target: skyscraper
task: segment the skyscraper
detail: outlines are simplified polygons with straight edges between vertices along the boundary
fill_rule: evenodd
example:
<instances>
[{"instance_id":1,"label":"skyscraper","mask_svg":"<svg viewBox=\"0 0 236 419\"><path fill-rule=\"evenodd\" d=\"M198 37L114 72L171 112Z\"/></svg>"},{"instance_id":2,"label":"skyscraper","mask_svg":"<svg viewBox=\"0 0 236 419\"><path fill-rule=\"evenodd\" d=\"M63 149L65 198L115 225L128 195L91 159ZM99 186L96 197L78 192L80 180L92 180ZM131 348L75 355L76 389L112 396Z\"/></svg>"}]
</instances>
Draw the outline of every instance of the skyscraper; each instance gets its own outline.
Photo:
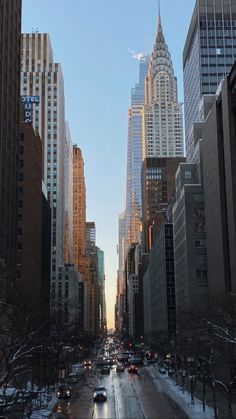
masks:
<instances>
[{"instance_id":1,"label":"skyscraper","mask_svg":"<svg viewBox=\"0 0 236 419\"><path fill-rule=\"evenodd\" d=\"M7 277L14 278L15 274L16 229L17 189L17 165L19 138L19 109L20 75L20 44L21 22L21 0L0 1L0 254L1 264L4 265L4 271ZM1 270L2 266L0 266L0 278L1 276Z\"/></svg>"},{"instance_id":2,"label":"skyscraper","mask_svg":"<svg viewBox=\"0 0 236 419\"><path fill-rule=\"evenodd\" d=\"M51 208L52 208L52 239L51 262L52 276L51 291L53 297L57 291L56 280L58 271L58 267L64 263L64 218L65 214L64 207L64 162L65 140L66 135L65 128L64 97L64 85L61 64L53 62L53 53L50 40L49 35L45 33L30 33L22 35L22 61L21 84L21 94L31 96L39 96L39 102L32 109L32 123L36 132L38 132L42 140L43 150L43 178L46 184Z\"/></svg>"},{"instance_id":3,"label":"skyscraper","mask_svg":"<svg viewBox=\"0 0 236 419\"><path fill-rule=\"evenodd\" d=\"M149 66L148 75L146 79L145 92L145 103L143 107L143 159L149 157L180 157L184 155L183 134L183 122L182 105L178 102L177 81L174 72L170 54L164 36L161 21L160 12L158 18L158 25L156 38Z\"/></svg>"},{"instance_id":4,"label":"skyscraper","mask_svg":"<svg viewBox=\"0 0 236 419\"><path fill-rule=\"evenodd\" d=\"M184 83L185 119L186 151L187 161L192 161L195 146L193 130L193 122L201 120L200 109L200 103L203 94L215 94L219 83L230 71L233 64L236 58L236 4L235 0L196 0L196 2L191 21L183 53Z\"/></svg>"},{"instance_id":5,"label":"skyscraper","mask_svg":"<svg viewBox=\"0 0 236 419\"><path fill-rule=\"evenodd\" d=\"M72 264L74 260L74 246L73 223L73 148L71 136L68 122L67 121L66 126L65 151L64 155L65 159L64 170L64 185L65 207L65 233L64 256L64 260L66 264Z\"/></svg>"},{"instance_id":6,"label":"skyscraper","mask_svg":"<svg viewBox=\"0 0 236 419\"><path fill-rule=\"evenodd\" d=\"M150 252L153 244L153 225L155 224L159 230L166 219L166 212L168 204L174 193L175 185L175 174L179 164L186 160L183 158L156 158L147 158L143 161L142 170L142 247L144 253Z\"/></svg>"},{"instance_id":7,"label":"skyscraper","mask_svg":"<svg viewBox=\"0 0 236 419\"><path fill-rule=\"evenodd\" d=\"M19 165L18 196L17 253L17 278L24 289L32 290L35 292L42 292L42 221L43 212L42 208L43 204L42 183L42 142L38 134L36 135L32 126L20 121Z\"/></svg>"},{"instance_id":8,"label":"skyscraper","mask_svg":"<svg viewBox=\"0 0 236 419\"><path fill-rule=\"evenodd\" d=\"M139 81L131 91L131 106L128 112L128 137L127 160L126 198L126 239L128 245L138 241L140 231L141 209L141 177L142 155L142 108L145 96L145 78L148 72L149 56L145 56L140 59L139 70Z\"/></svg>"},{"instance_id":9,"label":"skyscraper","mask_svg":"<svg viewBox=\"0 0 236 419\"><path fill-rule=\"evenodd\" d=\"M122 321L123 317L124 305L125 300L124 297L125 273L125 262L126 242L125 237L126 239L126 221L125 210L119 215L118 224L118 261L117 284L117 288L116 311L116 317L117 323L116 325L119 331L121 331L123 327L123 323Z\"/></svg>"},{"instance_id":10,"label":"skyscraper","mask_svg":"<svg viewBox=\"0 0 236 419\"><path fill-rule=\"evenodd\" d=\"M107 325L106 318L106 311L105 290L105 277L104 256L104 251L98 248L97 250L98 262L98 299L99 319L99 327L100 333L103 333L106 329L106 323Z\"/></svg>"},{"instance_id":11,"label":"skyscraper","mask_svg":"<svg viewBox=\"0 0 236 419\"><path fill-rule=\"evenodd\" d=\"M84 163L82 154L81 150L78 146L74 145L73 148L73 214L74 236L74 263L78 270L80 269L79 267L81 258L85 256L85 249L86 235L85 231L86 219L86 188L84 174Z\"/></svg>"}]
</instances>

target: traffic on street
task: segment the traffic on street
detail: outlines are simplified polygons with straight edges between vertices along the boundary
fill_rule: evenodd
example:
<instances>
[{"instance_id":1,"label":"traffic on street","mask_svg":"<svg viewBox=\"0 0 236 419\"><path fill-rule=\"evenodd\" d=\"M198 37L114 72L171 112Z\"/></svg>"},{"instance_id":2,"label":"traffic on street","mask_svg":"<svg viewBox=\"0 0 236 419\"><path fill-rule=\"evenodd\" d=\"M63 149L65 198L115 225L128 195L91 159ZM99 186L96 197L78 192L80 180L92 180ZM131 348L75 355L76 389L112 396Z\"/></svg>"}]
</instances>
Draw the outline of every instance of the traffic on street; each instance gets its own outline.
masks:
<instances>
[{"instance_id":1,"label":"traffic on street","mask_svg":"<svg viewBox=\"0 0 236 419\"><path fill-rule=\"evenodd\" d=\"M83 366L84 370L84 378L83 383L77 383L69 390L65 385L65 397L67 396L67 392L71 390L71 397L69 398L59 398L50 419L82 419L86 418L101 419L148 419L159 418L163 419L176 418L187 418L186 414L170 399L163 393L158 392L145 366L145 362L138 355L132 351L125 351L120 342L108 337L100 348L96 357L92 361L86 360Z\"/></svg>"}]
</instances>

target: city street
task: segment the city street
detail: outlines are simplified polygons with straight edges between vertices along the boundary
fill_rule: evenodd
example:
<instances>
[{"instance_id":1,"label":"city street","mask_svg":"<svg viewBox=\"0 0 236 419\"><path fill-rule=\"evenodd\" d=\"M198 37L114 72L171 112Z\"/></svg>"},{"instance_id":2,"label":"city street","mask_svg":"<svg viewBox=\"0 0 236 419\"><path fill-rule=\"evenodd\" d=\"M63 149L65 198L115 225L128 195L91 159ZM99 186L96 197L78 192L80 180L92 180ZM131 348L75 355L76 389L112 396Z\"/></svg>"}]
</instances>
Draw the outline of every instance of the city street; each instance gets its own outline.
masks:
<instances>
[{"instance_id":1,"label":"city street","mask_svg":"<svg viewBox=\"0 0 236 419\"><path fill-rule=\"evenodd\" d=\"M129 374L127 370L123 373L116 373L115 368L112 368L109 376L102 376L98 375L95 384L91 374L87 383L81 391L72 395L70 402L62 401L56 404L52 418L55 419L61 419L65 418L72 419L130 419L154 419L168 419L187 418L186 414L171 400L166 395L157 392L146 370L141 368L138 375ZM98 385L105 386L107 390L107 402L93 403L93 387Z\"/></svg>"}]
</instances>

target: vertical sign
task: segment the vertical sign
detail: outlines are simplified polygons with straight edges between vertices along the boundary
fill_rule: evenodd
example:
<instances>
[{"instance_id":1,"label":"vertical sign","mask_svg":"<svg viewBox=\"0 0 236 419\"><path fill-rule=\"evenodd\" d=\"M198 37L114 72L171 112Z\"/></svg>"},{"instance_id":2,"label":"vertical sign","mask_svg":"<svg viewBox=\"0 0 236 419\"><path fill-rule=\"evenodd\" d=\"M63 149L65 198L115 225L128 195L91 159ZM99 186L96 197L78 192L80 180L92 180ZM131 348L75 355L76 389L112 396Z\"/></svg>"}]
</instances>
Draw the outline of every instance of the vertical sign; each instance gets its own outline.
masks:
<instances>
[{"instance_id":1,"label":"vertical sign","mask_svg":"<svg viewBox=\"0 0 236 419\"><path fill-rule=\"evenodd\" d=\"M24 122L27 123L32 123L32 106L34 103L39 104L40 100L39 96L32 96L24 95L20 98L22 98L22 100L24 108Z\"/></svg>"}]
</instances>

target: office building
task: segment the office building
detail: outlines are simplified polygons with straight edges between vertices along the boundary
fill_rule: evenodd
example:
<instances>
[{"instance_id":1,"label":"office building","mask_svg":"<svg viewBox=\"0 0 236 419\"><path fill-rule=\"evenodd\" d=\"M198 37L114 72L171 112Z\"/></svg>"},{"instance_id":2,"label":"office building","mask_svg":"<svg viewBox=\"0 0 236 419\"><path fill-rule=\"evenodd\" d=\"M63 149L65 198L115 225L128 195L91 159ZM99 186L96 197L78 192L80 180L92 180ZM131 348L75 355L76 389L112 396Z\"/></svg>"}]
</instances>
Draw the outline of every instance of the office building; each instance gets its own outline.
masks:
<instances>
[{"instance_id":1,"label":"office building","mask_svg":"<svg viewBox=\"0 0 236 419\"><path fill-rule=\"evenodd\" d=\"M149 66L148 75L146 79L145 92L145 103L143 107L143 159L151 157L180 157L184 155L183 132L183 123L182 104L178 102L177 80L174 73L171 57L163 32L160 15L159 13L156 38Z\"/></svg>"},{"instance_id":2,"label":"office building","mask_svg":"<svg viewBox=\"0 0 236 419\"><path fill-rule=\"evenodd\" d=\"M201 126L200 154L202 162L202 181L204 189L205 214L206 232L206 239L208 259L208 273L209 295L212 300L219 299L222 303L226 297L234 297L236 289L236 227L236 170L235 162L236 158L235 142L236 134L236 96L235 92L236 80L236 65L234 65L229 75L225 78L217 92L217 98L214 97L212 108L208 114L206 120Z\"/></svg>"},{"instance_id":3,"label":"office building","mask_svg":"<svg viewBox=\"0 0 236 419\"><path fill-rule=\"evenodd\" d=\"M86 235L85 231L86 217L86 189L84 173L84 163L82 154L81 150L78 146L74 145L73 148L73 208L74 248L74 264L80 271L81 259L85 256Z\"/></svg>"},{"instance_id":4,"label":"office building","mask_svg":"<svg viewBox=\"0 0 236 419\"><path fill-rule=\"evenodd\" d=\"M153 229L154 223L159 228L166 219L166 209L175 189L175 174L179 164L186 160L183 158L147 158L143 161L142 170L142 240L143 252L146 253L151 250L153 243Z\"/></svg>"},{"instance_id":5,"label":"office building","mask_svg":"<svg viewBox=\"0 0 236 419\"><path fill-rule=\"evenodd\" d=\"M126 191L126 241L127 245L138 241L140 233L141 215L141 177L142 155L142 109L145 98L145 79L148 72L149 56L140 58L139 65L139 81L131 91L131 106L128 112L128 137L127 160Z\"/></svg>"},{"instance_id":6,"label":"office building","mask_svg":"<svg viewBox=\"0 0 236 419\"><path fill-rule=\"evenodd\" d=\"M173 207L173 224L174 246L174 253L176 293L176 303L177 323L183 312L200 311L205 308L208 301L208 282L207 259L206 234L204 195L202 183L200 184L196 175L197 171L197 165L193 164L181 163L176 174L176 201Z\"/></svg>"},{"instance_id":7,"label":"office building","mask_svg":"<svg viewBox=\"0 0 236 419\"><path fill-rule=\"evenodd\" d=\"M21 22L21 12L22 4L21 0L0 1L0 258L1 262L0 275L1 280L2 275L8 279L14 280L16 276L16 234L17 212L17 178L19 135L19 108L20 86L20 44Z\"/></svg>"},{"instance_id":8,"label":"office building","mask_svg":"<svg viewBox=\"0 0 236 419\"><path fill-rule=\"evenodd\" d=\"M57 306L59 310L58 314L60 323L68 326L72 326L79 332L83 331L84 306L83 297L83 281L80 274L77 270L74 265L70 264L66 264L59 267L58 278L58 283Z\"/></svg>"},{"instance_id":9,"label":"office building","mask_svg":"<svg viewBox=\"0 0 236 419\"><path fill-rule=\"evenodd\" d=\"M21 80L21 95L36 98L38 99L30 111L30 119L37 134L38 132L42 141L43 152L42 154L43 176L48 192L48 197L52 211L52 221L51 274L51 295L56 296L58 290L57 283L58 274L57 276L58 267L62 265L64 261L64 221L65 217L64 194L64 162L65 140L66 136L65 127L64 96L64 84L62 70L60 64L53 61L53 53L50 40L49 35L45 33L26 33L22 35L22 57ZM54 302L52 299L52 307Z\"/></svg>"},{"instance_id":10,"label":"office building","mask_svg":"<svg viewBox=\"0 0 236 419\"><path fill-rule=\"evenodd\" d=\"M229 73L236 58L236 4L234 0L196 0L194 9L183 53L184 85L185 121L186 153L187 157L187 161L192 161L195 145L193 131L193 123L201 119L199 108L202 96L208 94L215 94L220 81Z\"/></svg>"},{"instance_id":11,"label":"office building","mask_svg":"<svg viewBox=\"0 0 236 419\"><path fill-rule=\"evenodd\" d=\"M74 259L74 246L73 213L73 148L71 136L68 122L67 121L66 126L65 150L64 157L64 186L65 208L65 217L64 250L64 262L67 264L72 264Z\"/></svg>"},{"instance_id":12,"label":"office building","mask_svg":"<svg viewBox=\"0 0 236 419\"><path fill-rule=\"evenodd\" d=\"M30 289L39 292L41 287L42 235L42 143L40 137L34 133L33 127L21 121L20 124L19 163L18 199L17 248L17 278L25 289Z\"/></svg>"},{"instance_id":13,"label":"office building","mask_svg":"<svg viewBox=\"0 0 236 419\"><path fill-rule=\"evenodd\" d=\"M116 302L117 324L117 328L120 332L123 327L123 321L124 299L124 293L125 271L125 265L126 243L126 224L125 211L119 214L118 223L118 260L117 283L117 298Z\"/></svg>"},{"instance_id":14,"label":"office building","mask_svg":"<svg viewBox=\"0 0 236 419\"><path fill-rule=\"evenodd\" d=\"M169 338L175 334L176 326L176 314L175 291L174 253L173 242L173 225L169 223L163 223L159 231L155 228L154 234L155 238L153 246L150 255L147 276L145 273L145 294L146 292L145 311L144 313L146 328L149 321L147 332L145 333L151 335L166 334ZM147 297L148 299L149 307L147 307Z\"/></svg>"},{"instance_id":15,"label":"office building","mask_svg":"<svg viewBox=\"0 0 236 419\"><path fill-rule=\"evenodd\" d=\"M99 324L99 328L100 334L102 334L107 331L106 330L107 324L106 315L106 311L105 290L105 276L104 257L104 253L105 252L98 248L97 247L98 268L98 306Z\"/></svg>"}]
</instances>

